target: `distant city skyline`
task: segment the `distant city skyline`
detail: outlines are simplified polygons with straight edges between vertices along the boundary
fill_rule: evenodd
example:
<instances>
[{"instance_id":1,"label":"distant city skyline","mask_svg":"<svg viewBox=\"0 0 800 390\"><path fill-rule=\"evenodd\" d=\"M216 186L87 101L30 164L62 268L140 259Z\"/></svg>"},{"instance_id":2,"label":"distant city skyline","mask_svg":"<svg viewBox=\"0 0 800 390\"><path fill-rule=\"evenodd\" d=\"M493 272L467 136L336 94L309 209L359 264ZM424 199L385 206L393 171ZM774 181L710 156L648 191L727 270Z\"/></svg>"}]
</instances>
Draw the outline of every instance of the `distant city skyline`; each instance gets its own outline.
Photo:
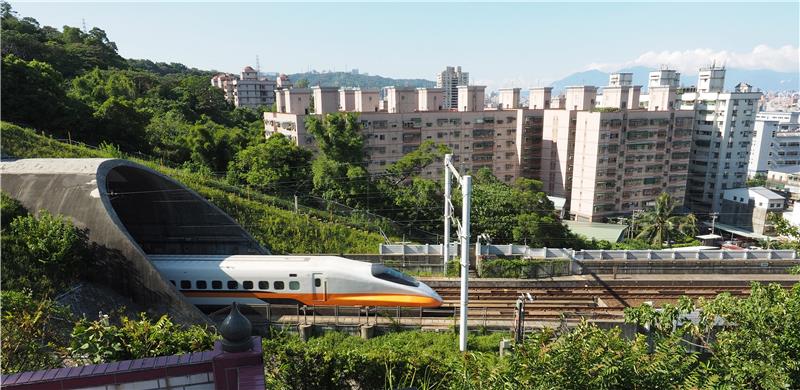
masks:
<instances>
[{"instance_id":1,"label":"distant city skyline","mask_svg":"<svg viewBox=\"0 0 800 390\"><path fill-rule=\"evenodd\" d=\"M424 78L432 81L445 66L459 65L471 75L471 82L492 88L541 86L575 72L591 69L611 71L626 67L667 65L689 75L712 60L738 69L763 69L799 73L800 7L797 2L748 4L744 3L637 3L427 4L247 3L227 4L201 3L46 3L10 2L18 14L60 29L63 25L99 27L116 43L122 57L181 63L202 69L236 72L259 59L262 72L300 73L310 70L357 70L363 73L398 78Z\"/></svg>"}]
</instances>

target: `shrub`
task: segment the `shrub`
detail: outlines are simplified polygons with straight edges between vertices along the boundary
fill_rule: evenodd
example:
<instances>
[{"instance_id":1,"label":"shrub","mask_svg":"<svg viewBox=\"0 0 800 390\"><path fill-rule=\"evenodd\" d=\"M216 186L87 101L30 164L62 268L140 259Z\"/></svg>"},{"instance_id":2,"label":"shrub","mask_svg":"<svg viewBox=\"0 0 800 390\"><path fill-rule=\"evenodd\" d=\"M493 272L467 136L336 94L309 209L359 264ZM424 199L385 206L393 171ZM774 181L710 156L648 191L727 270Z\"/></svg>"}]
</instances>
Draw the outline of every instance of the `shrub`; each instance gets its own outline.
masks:
<instances>
[{"instance_id":1,"label":"shrub","mask_svg":"<svg viewBox=\"0 0 800 390\"><path fill-rule=\"evenodd\" d=\"M27 215L28 213L21 203L4 192L0 192L0 224L4 230L16 217Z\"/></svg>"},{"instance_id":2,"label":"shrub","mask_svg":"<svg viewBox=\"0 0 800 390\"><path fill-rule=\"evenodd\" d=\"M88 241L85 232L74 227L70 221L59 216L55 216L43 210L38 218L30 215L20 216L13 220L3 232L2 247L3 258L2 265L2 282L5 289L21 290L28 289L38 296L43 296L53 291L58 291L68 286L87 268L90 256Z\"/></svg>"},{"instance_id":3,"label":"shrub","mask_svg":"<svg viewBox=\"0 0 800 390\"><path fill-rule=\"evenodd\" d=\"M204 327L194 325L186 329L174 323L165 315L154 322L143 313L139 320L132 320L122 316L120 325L111 324L107 315L96 321L88 321L84 319L77 322L72 332L69 350L72 356L77 359L95 363L134 359L156 356L162 356L207 350L212 348L218 335Z\"/></svg>"},{"instance_id":4,"label":"shrub","mask_svg":"<svg viewBox=\"0 0 800 390\"><path fill-rule=\"evenodd\" d=\"M479 273L481 277L490 278L530 278L549 277L555 275L563 275L569 273L569 260L521 259L488 259L481 262Z\"/></svg>"},{"instance_id":5,"label":"shrub","mask_svg":"<svg viewBox=\"0 0 800 390\"><path fill-rule=\"evenodd\" d=\"M0 293L2 301L2 330L0 334L2 351L2 373L7 374L23 371L29 371L61 367L61 359L59 355L67 341L68 328L71 324L70 314L67 308L56 303L49 299L36 300L30 292L12 291L5 290Z\"/></svg>"},{"instance_id":6,"label":"shrub","mask_svg":"<svg viewBox=\"0 0 800 390\"><path fill-rule=\"evenodd\" d=\"M414 331L393 333L366 340L338 333L329 333L304 343L295 335L285 335L264 341L265 370L268 388L304 389L331 389L348 388L371 389L398 388L416 388L433 389L462 388L465 376L465 358L458 350L458 340L456 335ZM470 357L480 356L495 351L503 334L485 336L470 335L469 347L473 352ZM484 360L491 360L496 362L497 358L485 357Z\"/></svg>"}]
</instances>

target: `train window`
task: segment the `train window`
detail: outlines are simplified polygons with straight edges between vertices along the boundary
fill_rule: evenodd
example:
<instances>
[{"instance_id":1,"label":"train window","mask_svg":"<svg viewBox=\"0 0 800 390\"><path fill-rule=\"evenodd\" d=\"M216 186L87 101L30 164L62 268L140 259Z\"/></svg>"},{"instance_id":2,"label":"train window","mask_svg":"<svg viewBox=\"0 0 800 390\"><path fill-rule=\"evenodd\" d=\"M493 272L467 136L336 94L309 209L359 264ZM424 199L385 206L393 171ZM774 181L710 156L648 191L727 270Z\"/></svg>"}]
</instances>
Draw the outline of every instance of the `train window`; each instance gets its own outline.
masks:
<instances>
[{"instance_id":1,"label":"train window","mask_svg":"<svg viewBox=\"0 0 800 390\"><path fill-rule=\"evenodd\" d=\"M385 266L381 264L373 264L371 269L372 275L377 278L385 280L391 282L415 287L419 287L419 282L413 278L401 272L391 268Z\"/></svg>"},{"instance_id":2,"label":"train window","mask_svg":"<svg viewBox=\"0 0 800 390\"><path fill-rule=\"evenodd\" d=\"M284 288L284 282L282 281L275 281L273 284L274 289L277 290L283 290Z\"/></svg>"},{"instance_id":3,"label":"train window","mask_svg":"<svg viewBox=\"0 0 800 390\"><path fill-rule=\"evenodd\" d=\"M227 284L227 288L231 290L239 289L238 288L238 282L236 281L228 281Z\"/></svg>"},{"instance_id":4,"label":"train window","mask_svg":"<svg viewBox=\"0 0 800 390\"><path fill-rule=\"evenodd\" d=\"M321 287L321 280L320 278L316 278L315 277L314 282L315 287Z\"/></svg>"},{"instance_id":5,"label":"train window","mask_svg":"<svg viewBox=\"0 0 800 390\"><path fill-rule=\"evenodd\" d=\"M268 290L269 288L269 282L267 281L259 281L258 284L258 288L261 290Z\"/></svg>"},{"instance_id":6,"label":"train window","mask_svg":"<svg viewBox=\"0 0 800 390\"><path fill-rule=\"evenodd\" d=\"M180 288L183 289L191 289L191 281L187 280L181 280L180 283Z\"/></svg>"},{"instance_id":7,"label":"train window","mask_svg":"<svg viewBox=\"0 0 800 390\"><path fill-rule=\"evenodd\" d=\"M201 290L207 289L207 282L203 280L199 280L197 281L196 282L196 288L199 289L203 289Z\"/></svg>"},{"instance_id":8,"label":"train window","mask_svg":"<svg viewBox=\"0 0 800 390\"><path fill-rule=\"evenodd\" d=\"M251 281L244 281L243 284L243 288L248 290L253 289L253 282Z\"/></svg>"},{"instance_id":9,"label":"train window","mask_svg":"<svg viewBox=\"0 0 800 390\"><path fill-rule=\"evenodd\" d=\"M289 289L292 290L299 290L300 286L300 283L297 281L290 281L289 284Z\"/></svg>"},{"instance_id":10,"label":"train window","mask_svg":"<svg viewBox=\"0 0 800 390\"><path fill-rule=\"evenodd\" d=\"M216 290L222 289L222 282L218 280L213 280L211 284L213 289L218 289Z\"/></svg>"}]
</instances>

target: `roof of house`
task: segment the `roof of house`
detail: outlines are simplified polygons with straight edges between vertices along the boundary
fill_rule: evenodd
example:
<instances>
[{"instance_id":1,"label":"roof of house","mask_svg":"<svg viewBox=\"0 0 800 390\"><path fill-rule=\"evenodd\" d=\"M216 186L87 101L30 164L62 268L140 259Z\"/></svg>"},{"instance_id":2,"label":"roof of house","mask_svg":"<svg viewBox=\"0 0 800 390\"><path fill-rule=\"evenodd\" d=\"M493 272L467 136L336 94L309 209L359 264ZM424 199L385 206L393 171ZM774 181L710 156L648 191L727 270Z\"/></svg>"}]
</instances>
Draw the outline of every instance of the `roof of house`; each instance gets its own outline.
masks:
<instances>
[{"instance_id":1,"label":"roof of house","mask_svg":"<svg viewBox=\"0 0 800 390\"><path fill-rule=\"evenodd\" d=\"M753 187L747 188L743 187L741 188L737 188L725 190L723 196L725 199L729 199L733 197L742 197L741 201L745 204L747 199L751 199L758 198L762 200L785 200L784 196L774 192L764 187Z\"/></svg>"},{"instance_id":2,"label":"roof of house","mask_svg":"<svg viewBox=\"0 0 800 390\"><path fill-rule=\"evenodd\" d=\"M566 220L564 222L571 231L575 233L589 238L593 238L597 240L604 240L612 242L618 242L622 237L623 232L627 229L626 225L613 224L593 222L589 222Z\"/></svg>"},{"instance_id":3,"label":"roof of house","mask_svg":"<svg viewBox=\"0 0 800 390\"><path fill-rule=\"evenodd\" d=\"M800 174L800 165L795 165L797 166L787 166L781 167L772 168L767 172L776 172L788 174Z\"/></svg>"},{"instance_id":4,"label":"roof of house","mask_svg":"<svg viewBox=\"0 0 800 390\"><path fill-rule=\"evenodd\" d=\"M759 195L767 199L772 200L782 200L786 199L782 196L764 187L751 187L749 189L751 196L754 194Z\"/></svg>"}]
</instances>

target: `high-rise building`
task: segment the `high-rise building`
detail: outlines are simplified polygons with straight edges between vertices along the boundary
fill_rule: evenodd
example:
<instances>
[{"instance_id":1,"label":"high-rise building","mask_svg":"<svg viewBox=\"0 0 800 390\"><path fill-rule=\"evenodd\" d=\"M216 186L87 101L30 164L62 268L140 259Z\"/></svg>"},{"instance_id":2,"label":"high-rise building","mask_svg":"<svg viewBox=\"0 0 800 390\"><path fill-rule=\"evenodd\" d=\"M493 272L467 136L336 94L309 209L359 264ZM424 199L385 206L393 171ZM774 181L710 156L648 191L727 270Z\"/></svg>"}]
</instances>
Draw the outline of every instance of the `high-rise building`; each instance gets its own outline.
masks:
<instances>
[{"instance_id":1,"label":"high-rise building","mask_svg":"<svg viewBox=\"0 0 800 390\"><path fill-rule=\"evenodd\" d=\"M686 205L693 211L701 214L720 211L722 204L722 193L727 189L744 187L746 179L757 106L761 93L752 91L748 85L742 83L732 92L724 91L725 68L713 66L700 69L697 89L683 92L680 96L681 110L694 110L695 118L692 151L687 188Z\"/></svg>"},{"instance_id":2,"label":"high-rise building","mask_svg":"<svg viewBox=\"0 0 800 390\"><path fill-rule=\"evenodd\" d=\"M261 106L271 106L275 101L275 95L276 81L263 77L259 77L258 72L250 66L246 66L241 72L241 76L237 76L232 74L221 73L212 77L211 82L212 86L222 89L225 94L225 98L237 107L257 108Z\"/></svg>"},{"instance_id":3,"label":"high-rise building","mask_svg":"<svg viewBox=\"0 0 800 390\"><path fill-rule=\"evenodd\" d=\"M565 209L571 218L586 221L599 221L650 207L662 192L670 193L677 205L697 212L701 218L720 209L724 190L744 186L757 104L760 94L742 82L731 92L724 91L724 68L701 69L698 87L679 88L680 75L672 69L661 69L651 73L648 83L650 94L641 97L641 86L633 85L631 74L622 73L612 74L606 87L582 86L567 87L561 95L554 96L550 87L531 89L528 108L519 105L519 89L511 88L498 91L498 109L488 108L484 105L485 88L480 86L456 86L456 101L449 110L439 102L446 101L447 88L420 88L386 87L383 92L385 99L380 99L378 91L356 89L351 92L313 90L315 112L309 111L312 91L305 89L283 89L277 112L264 113L266 133L280 132L294 139L300 145L314 149L314 138L305 130L305 117L343 110L358 112L366 147L368 170L377 174L427 140L448 145L454 152L454 161L466 172L487 166L501 180L510 183L520 177L540 179L547 194L567 198ZM441 167L432 165L423 174L436 178L441 173ZM800 142L787 141L785 147L800 147ZM783 153L787 159L795 154Z\"/></svg>"},{"instance_id":4,"label":"high-rise building","mask_svg":"<svg viewBox=\"0 0 800 390\"><path fill-rule=\"evenodd\" d=\"M565 92L564 108L544 110L541 177L545 191L552 195L568 197L567 209L570 217L582 221L600 221L611 216L627 214L653 205L657 196L663 192L670 193L679 206L683 203L692 133L693 113L660 106L658 110L646 110L639 107L640 86L632 86L630 74L623 73L610 75L609 85L602 89L602 99L598 96L596 87L588 86L568 87Z\"/></svg>"},{"instance_id":5,"label":"high-rise building","mask_svg":"<svg viewBox=\"0 0 800 390\"><path fill-rule=\"evenodd\" d=\"M458 107L458 86L469 84L469 72L462 72L460 65L454 68L455 67L449 66L437 75L436 88L444 88L445 98L443 106L446 109L453 109ZM482 101L480 105L484 105Z\"/></svg>"},{"instance_id":6,"label":"high-rise building","mask_svg":"<svg viewBox=\"0 0 800 390\"><path fill-rule=\"evenodd\" d=\"M753 135L753 140L748 167L748 176L752 177L758 174L766 174L768 171L786 167L796 167L800 170L800 112L760 112L756 114Z\"/></svg>"}]
</instances>

